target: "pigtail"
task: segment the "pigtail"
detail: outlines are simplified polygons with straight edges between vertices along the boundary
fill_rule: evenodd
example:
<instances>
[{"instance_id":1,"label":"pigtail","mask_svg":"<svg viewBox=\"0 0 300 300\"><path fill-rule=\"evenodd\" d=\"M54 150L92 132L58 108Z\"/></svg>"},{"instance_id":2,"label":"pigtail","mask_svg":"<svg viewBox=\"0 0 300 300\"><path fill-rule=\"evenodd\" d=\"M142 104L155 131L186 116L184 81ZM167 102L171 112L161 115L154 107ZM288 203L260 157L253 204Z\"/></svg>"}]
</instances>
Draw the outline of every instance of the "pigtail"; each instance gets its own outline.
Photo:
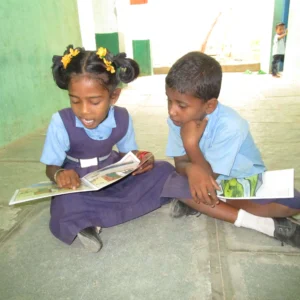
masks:
<instances>
[{"instance_id":1,"label":"pigtail","mask_svg":"<svg viewBox=\"0 0 300 300\"><path fill-rule=\"evenodd\" d=\"M119 79L124 83L128 83L132 81L137 78L140 72L139 66L137 62L132 59L128 58L126 58L126 54L124 53L120 53L113 57L113 62L119 70L118 75Z\"/></svg>"},{"instance_id":2,"label":"pigtail","mask_svg":"<svg viewBox=\"0 0 300 300\"><path fill-rule=\"evenodd\" d=\"M68 88L68 82L65 70L64 71L63 65L61 61L63 56L59 56L55 55L52 59L53 64L52 65L52 72L53 78L58 87L65 90Z\"/></svg>"},{"instance_id":3,"label":"pigtail","mask_svg":"<svg viewBox=\"0 0 300 300\"><path fill-rule=\"evenodd\" d=\"M79 65L79 69L81 65L80 62L84 54L85 50L84 48L73 48L73 45L68 45L65 51L63 56L56 56L58 55L53 56L52 62L53 62L52 68L52 72L54 80L59 88L67 90L70 78L70 74L74 72L75 73L77 73Z\"/></svg>"},{"instance_id":4,"label":"pigtail","mask_svg":"<svg viewBox=\"0 0 300 300\"><path fill-rule=\"evenodd\" d=\"M58 87L62 89L67 90L70 81L72 77L81 74L87 73L93 76L100 81L101 85L102 85L109 90L114 90L120 82L128 83L137 78L140 72L139 65L134 60L127 58L125 53L120 53L115 55L105 48L101 47L96 51L86 51L83 47L73 48L73 45L69 45L62 56L53 55L52 64L52 72L54 80Z\"/></svg>"}]
</instances>

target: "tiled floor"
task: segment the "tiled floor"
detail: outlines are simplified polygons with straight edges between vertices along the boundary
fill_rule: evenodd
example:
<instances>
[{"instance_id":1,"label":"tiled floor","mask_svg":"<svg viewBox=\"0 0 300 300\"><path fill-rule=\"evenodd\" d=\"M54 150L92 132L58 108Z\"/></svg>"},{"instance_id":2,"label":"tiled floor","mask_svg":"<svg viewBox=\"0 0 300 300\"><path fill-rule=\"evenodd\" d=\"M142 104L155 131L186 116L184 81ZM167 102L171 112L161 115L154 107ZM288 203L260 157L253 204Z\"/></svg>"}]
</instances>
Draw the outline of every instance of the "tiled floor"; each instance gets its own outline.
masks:
<instances>
[{"instance_id":1,"label":"tiled floor","mask_svg":"<svg viewBox=\"0 0 300 300\"><path fill-rule=\"evenodd\" d=\"M43 166L39 162L46 129L42 129L0 150L0 175L1 185L0 208L0 299L7 300L66 300L70 299L145 300L151 299L194 300L216 299L257 300L300 300L300 250L287 246L282 247L280 242L256 232L240 228L203 216L172 219L168 216L168 206L133 221L111 228L104 229L102 235L104 247L98 255L85 253L76 240L72 246L66 246L54 238L48 230L49 212L49 199L13 207L6 205L15 189L46 179ZM290 82L284 79L274 79L269 75L225 73L220 101L235 108L249 121L253 135L262 152L268 169L295 168L295 185L300 189L300 83ZM164 154L167 136L166 118L167 114L163 75L140 78L124 90L118 105L127 106L134 119L137 140L141 149L149 149L160 159L167 159Z\"/></svg>"}]
</instances>

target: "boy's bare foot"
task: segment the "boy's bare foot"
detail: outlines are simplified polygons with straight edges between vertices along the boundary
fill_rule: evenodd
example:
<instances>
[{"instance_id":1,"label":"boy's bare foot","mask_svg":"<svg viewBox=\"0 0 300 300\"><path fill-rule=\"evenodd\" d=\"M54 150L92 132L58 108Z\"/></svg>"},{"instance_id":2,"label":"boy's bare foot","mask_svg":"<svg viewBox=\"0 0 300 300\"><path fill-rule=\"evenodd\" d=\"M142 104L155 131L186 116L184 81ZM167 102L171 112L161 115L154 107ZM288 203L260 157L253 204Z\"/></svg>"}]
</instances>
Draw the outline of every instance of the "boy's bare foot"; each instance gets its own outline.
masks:
<instances>
[{"instance_id":1,"label":"boy's bare foot","mask_svg":"<svg viewBox=\"0 0 300 300\"><path fill-rule=\"evenodd\" d=\"M274 74L276 75L272 75L272 77L276 78L280 78L280 75L278 74Z\"/></svg>"}]
</instances>

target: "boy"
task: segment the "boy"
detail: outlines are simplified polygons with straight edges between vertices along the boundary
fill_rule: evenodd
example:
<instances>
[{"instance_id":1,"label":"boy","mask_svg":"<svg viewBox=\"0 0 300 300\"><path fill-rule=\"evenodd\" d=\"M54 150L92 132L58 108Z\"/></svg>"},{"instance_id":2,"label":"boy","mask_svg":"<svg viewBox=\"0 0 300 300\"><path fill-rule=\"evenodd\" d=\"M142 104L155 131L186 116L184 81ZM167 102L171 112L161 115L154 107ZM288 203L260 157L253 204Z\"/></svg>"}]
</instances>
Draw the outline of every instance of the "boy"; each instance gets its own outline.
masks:
<instances>
[{"instance_id":1,"label":"boy","mask_svg":"<svg viewBox=\"0 0 300 300\"><path fill-rule=\"evenodd\" d=\"M285 29L285 24L283 23L278 23L275 29L276 33L274 37L273 44L273 51L272 72L272 76L279 79L280 75L278 73L278 63L280 62L284 63L285 45L285 38L284 38L287 34L287 29Z\"/></svg>"},{"instance_id":2,"label":"boy","mask_svg":"<svg viewBox=\"0 0 300 300\"><path fill-rule=\"evenodd\" d=\"M266 169L249 130L248 123L243 119L232 109L221 104L217 100L220 92L222 77L222 72L220 64L212 58L200 52L190 52L178 60L171 68L166 78L166 92L168 99L168 116L169 133L167 151L168 156L174 157L176 172L170 175L163 189L162 196L180 199L175 202L173 213L178 217L187 213L186 206L212 217L232 223L238 227L244 227L256 230L294 246L300 247L300 226L286 218L300 212L300 196L297 190L295 199L238 200L223 202L219 202L215 190L219 189L216 179L237 178L242 178L262 173Z\"/></svg>"}]
</instances>

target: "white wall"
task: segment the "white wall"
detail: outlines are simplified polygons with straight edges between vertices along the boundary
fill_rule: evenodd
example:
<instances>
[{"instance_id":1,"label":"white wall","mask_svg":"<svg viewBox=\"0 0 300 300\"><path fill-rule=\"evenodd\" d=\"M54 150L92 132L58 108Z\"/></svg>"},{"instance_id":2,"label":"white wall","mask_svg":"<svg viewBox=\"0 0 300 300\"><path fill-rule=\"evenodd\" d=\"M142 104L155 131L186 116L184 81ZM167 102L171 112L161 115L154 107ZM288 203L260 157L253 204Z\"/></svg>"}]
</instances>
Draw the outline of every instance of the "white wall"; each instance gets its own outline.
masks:
<instances>
[{"instance_id":1,"label":"white wall","mask_svg":"<svg viewBox=\"0 0 300 300\"><path fill-rule=\"evenodd\" d=\"M288 26L288 33L286 43L286 48L284 68L284 77L289 77L295 81L300 82L300 54L299 56L300 48L300 20L299 16L300 8L300 0L291 0L290 3L289 13Z\"/></svg>"},{"instance_id":2,"label":"white wall","mask_svg":"<svg viewBox=\"0 0 300 300\"><path fill-rule=\"evenodd\" d=\"M132 40L141 40L152 39L151 32L153 26L156 26L153 22L153 15L152 11L151 0L149 0L149 4L139 5L130 5L129 0L116 0L117 18L118 23L119 35L120 51L126 52L128 57L133 57Z\"/></svg>"},{"instance_id":3,"label":"white wall","mask_svg":"<svg viewBox=\"0 0 300 300\"><path fill-rule=\"evenodd\" d=\"M265 12L263 20L263 26L261 26L261 30L260 35L261 33L260 46L260 56L261 70L262 70L268 73L270 70L270 56L272 55L271 50L272 52L273 30L273 21L274 15L275 1L273 0L267 0L265 4L267 8L264 12ZM261 20L257 20L257 21L261 23Z\"/></svg>"},{"instance_id":4,"label":"white wall","mask_svg":"<svg viewBox=\"0 0 300 300\"><path fill-rule=\"evenodd\" d=\"M118 24L116 14L116 0L92 0L94 12L95 30L96 33L109 33L118 32Z\"/></svg>"}]
</instances>

